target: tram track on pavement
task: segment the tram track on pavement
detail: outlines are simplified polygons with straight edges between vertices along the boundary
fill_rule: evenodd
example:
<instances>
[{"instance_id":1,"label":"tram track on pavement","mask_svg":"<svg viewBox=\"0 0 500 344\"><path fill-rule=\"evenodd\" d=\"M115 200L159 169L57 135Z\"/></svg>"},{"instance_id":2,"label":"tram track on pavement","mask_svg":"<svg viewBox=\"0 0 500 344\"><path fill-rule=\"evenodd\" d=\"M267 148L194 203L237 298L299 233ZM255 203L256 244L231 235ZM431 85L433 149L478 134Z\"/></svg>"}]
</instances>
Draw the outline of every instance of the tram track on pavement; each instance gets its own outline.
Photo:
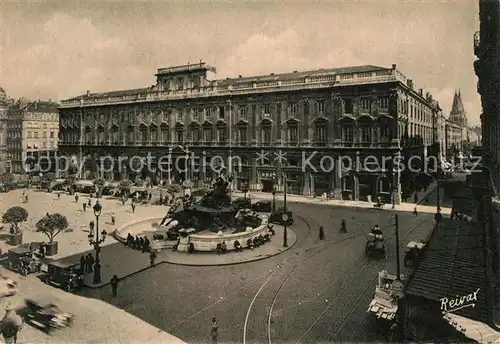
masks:
<instances>
[{"instance_id":1,"label":"tram track on pavement","mask_svg":"<svg viewBox=\"0 0 500 344\"><path fill-rule=\"evenodd\" d=\"M358 226L354 225L355 229L358 233L338 240L325 243L319 245L315 245L305 249L304 252L305 253L312 249L319 249L299 261L290 272L286 274L278 289L273 296L267 317L267 332L269 343L271 340L271 321L273 309L278 296L283 287L296 270L306 261L322 252L320 248L325 246L339 244L354 239L361 236L367 235L361 231ZM261 286L253 298L247 311L243 328L243 344L246 344L247 330L251 312L254 304L262 291L278 270L275 269L268 277ZM308 228L306 236L303 241L296 250L295 254L278 265L278 267L282 267L284 264L297 257L304 245L306 245L309 238L312 233L312 227L310 222L314 221L318 224L312 217L305 217L296 215L296 217L304 222Z\"/></svg>"},{"instance_id":2,"label":"tram track on pavement","mask_svg":"<svg viewBox=\"0 0 500 344\"><path fill-rule=\"evenodd\" d=\"M357 280L359 282L358 277L370 266L374 267L371 263L370 265L371 260L367 260L369 261L363 265L349 281L346 287L339 292L333 302L328 305L325 309L316 319L296 342L297 344L301 342L333 306L337 305L346 291L352 288L353 283ZM372 275L369 281L367 281L366 285L350 307L349 313L347 313L336 327L335 332L330 337L331 339L335 338L342 329L353 312L368 290L374 287L373 282L375 279ZM430 220L424 220L413 226L410 230L400 242L399 245L403 246L404 244L415 230ZM386 259L380 262L375 266L379 271L386 265L390 258L394 258L395 252L391 254L387 254ZM331 284L336 283L343 277L351 271L348 271ZM364 257L361 257L352 267L354 268ZM388 237L391 239L395 237L395 233ZM358 285L362 285L365 283L358 283ZM271 339L269 338L269 344L271 344Z\"/></svg>"}]
</instances>

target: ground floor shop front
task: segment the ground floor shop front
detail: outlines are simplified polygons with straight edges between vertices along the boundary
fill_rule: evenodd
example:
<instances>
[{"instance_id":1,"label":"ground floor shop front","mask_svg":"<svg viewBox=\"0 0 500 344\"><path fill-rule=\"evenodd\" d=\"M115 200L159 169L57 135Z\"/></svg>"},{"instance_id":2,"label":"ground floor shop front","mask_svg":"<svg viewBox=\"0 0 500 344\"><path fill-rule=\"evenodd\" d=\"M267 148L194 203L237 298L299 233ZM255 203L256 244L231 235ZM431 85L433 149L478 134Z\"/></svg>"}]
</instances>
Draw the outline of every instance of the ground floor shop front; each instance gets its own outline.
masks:
<instances>
[{"instance_id":1,"label":"ground floor shop front","mask_svg":"<svg viewBox=\"0 0 500 344\"><path fill-rule=\"evenodd\" d=\"M192 185L200 187L208 185L221 173L228 173L233 177L233 189L266 192L283 192L286 183L288 193L309 196L325 196L336 199L374 201L379 197L386 203L392 202L399 203L401 198L401 189L399 176L388 171L386 160L395 153L386 151L354 152L317 151L305 152L294 150L278 153L274 151L259 151L218 149L173 149L161 150L129 149L125 155L123 149L114 151L106 147L81 149L66 149L61 152L69 157L69 161L79 161L80 165L78 169L82 179L98 175L110 180L150 180L153 184L166 183L182 183L187 181ZM369 155L370 164L365 161Z\"/></svg>"}]
</instances>

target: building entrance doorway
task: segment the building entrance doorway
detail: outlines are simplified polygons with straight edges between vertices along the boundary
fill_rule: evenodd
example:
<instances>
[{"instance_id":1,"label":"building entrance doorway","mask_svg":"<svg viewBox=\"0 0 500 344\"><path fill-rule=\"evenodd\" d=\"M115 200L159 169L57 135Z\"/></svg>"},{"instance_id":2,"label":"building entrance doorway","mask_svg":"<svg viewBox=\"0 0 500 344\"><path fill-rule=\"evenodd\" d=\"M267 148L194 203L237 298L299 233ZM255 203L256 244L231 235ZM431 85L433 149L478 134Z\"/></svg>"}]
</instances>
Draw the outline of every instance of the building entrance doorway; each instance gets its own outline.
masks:
<instances>
[{"instance_id":1,"label":"building entrance doorway","mask_svg":"<svg viewBox=\"0 0 500 344\"><path fill-rule=\"evenodd\" d=\"M262 192L269 192L269 193L273 191L274 183L272 180L262 180Z\"/></svg>"}]
</instances>

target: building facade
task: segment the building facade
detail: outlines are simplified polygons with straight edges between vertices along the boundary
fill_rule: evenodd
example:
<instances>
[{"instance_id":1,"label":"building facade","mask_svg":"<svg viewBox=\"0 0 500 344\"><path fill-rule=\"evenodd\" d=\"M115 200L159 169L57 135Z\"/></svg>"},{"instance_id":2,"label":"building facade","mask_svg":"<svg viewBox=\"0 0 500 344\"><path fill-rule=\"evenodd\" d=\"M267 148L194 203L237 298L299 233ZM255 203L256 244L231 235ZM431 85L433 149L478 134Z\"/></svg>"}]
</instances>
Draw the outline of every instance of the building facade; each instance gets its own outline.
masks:
<instances>
[{"instance_id":1,"label":"building facade","mask_svg":"<svg viewBox=\"0 0 500 344\"><path fill-rule=\"evenodd\" d=\"M472 173L474 194L478 205L478 218L482 227L487 246L485 254L487 275L486 279L489 283L488 294L488 305L492 314L489 320L490 325L500 332L500 201L499 197L500 183L500 53L500 0L479 0L480 31L474 35L474 48L477 58L474 63L474 67L478 80L478 92L481 98L483 112L481 116L482 132L482 161L483 173Z\"/></svg>"},{"instance_id":2,"label":"building facade","mask_svg":"<svg viewBox=\"0 0 500 344\"><path fill-rule=\"evenodd\" d=\"M391 68L371 66L351 67L249 77L242 77L214 80L209 75L216 69L201 62L197 64L159 69L156 74L156 84L150 88L102 93L89 93L63 101L60 107L60 152L81 162L85 161L83 173L106 171L105 177L114 179L150 177L154 181L187 179L201 184L210 182L214 176L213 168L200 168L200 156L208 157L212 165L215 156L227 166L234 178L234 188L247 184L251 190L271 191L274 187L279 191L283 189L281 174L286 174L289 192L307 195L328 194L336 198L363 199L387 194L398 203L401 195L400 174L392 175L382 159L402 154L402 143L416 151L431 143L433 135L433 109L421 90L415 90L412 82L399 72L394 64ZM162 161L155 165L158 169L144 168L140 171L127 164L116 164L118 160L126 161L131 156L145 156L149 154ZM172 164L187 155L189 163L182 165L188 170L182 172ZM113 163L103 158L110 155Z\"/></svg>"},{"instance_id":3,"label":"building facade","mask_svg":"<svg viewBox=\"0 0 500 344\"><path fill-rule=\"evenodd\" d=\"M7 139L7 149L11 159L11 173L17 174L21 174L25 173L27 169L31 170L38 165L39 157L43 155L51 155L57 151L58 145L59 121L59 115L57 110L58 104L50 101L38 101L40 100L25 104L19 101L9 107L7 123L8 132ZM48 159L43 159L44 163L48 163Z\"/></svg>"},{"instance_id":4,"label":"building facade","mask_svg":"<svg viewBox=\"0 0 500 344\"><path fill-rule=\"evenodd\" d=\"M7 151L7 116L8 108L10 103L4 90L0 86L0 174L6 173L10 168L10 160Z\"/></svg>"}]
</instances>

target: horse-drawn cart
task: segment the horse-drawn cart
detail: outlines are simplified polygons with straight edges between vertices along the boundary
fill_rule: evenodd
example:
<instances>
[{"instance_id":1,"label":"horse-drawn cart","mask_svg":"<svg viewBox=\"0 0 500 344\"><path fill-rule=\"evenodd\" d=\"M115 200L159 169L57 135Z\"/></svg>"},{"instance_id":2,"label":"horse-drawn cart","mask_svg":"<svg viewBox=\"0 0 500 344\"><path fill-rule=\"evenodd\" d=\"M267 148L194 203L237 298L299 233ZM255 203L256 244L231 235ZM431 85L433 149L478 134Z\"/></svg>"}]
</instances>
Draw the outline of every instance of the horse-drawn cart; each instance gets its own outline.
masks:
<instances>
[{"instance_id":1,"label":"horse-drawn cart","mask_svg":"<svg viewBox=\"0 0 500 344\"><path fill-rule=\"evenodd\" d=\"M384 238L382 234L377 234L369 233L369 237L366 243L365 248L365 253L367 257L372 258L376 258L381 259L386 257L387 255Z\"/></svg>"}]
</instances>

